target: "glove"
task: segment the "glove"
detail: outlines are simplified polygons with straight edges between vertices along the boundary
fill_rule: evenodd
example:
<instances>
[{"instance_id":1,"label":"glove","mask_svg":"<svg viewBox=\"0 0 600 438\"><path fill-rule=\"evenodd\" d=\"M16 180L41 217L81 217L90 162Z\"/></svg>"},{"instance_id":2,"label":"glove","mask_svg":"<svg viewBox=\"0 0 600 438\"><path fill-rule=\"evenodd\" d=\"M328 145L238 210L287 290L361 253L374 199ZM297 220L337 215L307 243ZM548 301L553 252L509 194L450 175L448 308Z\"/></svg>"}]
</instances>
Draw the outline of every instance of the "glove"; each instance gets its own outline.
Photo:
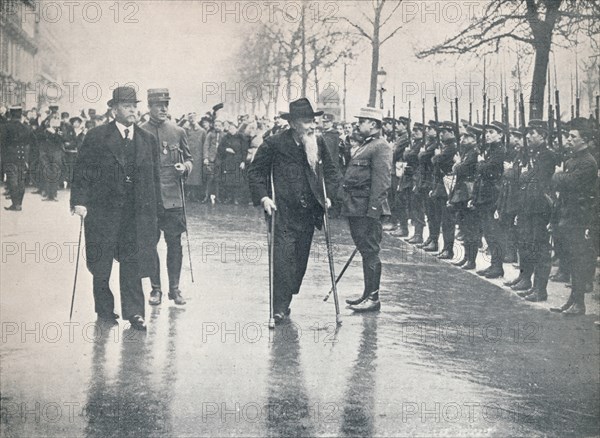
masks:
<instances>
[{"instance_id":1,"label":"glove","mask_svg":"<svg viewBox=\"0 0 600 438\"><path fill-rule=\"evenodd\" d=\"M84 206L77 205L71 210L71 214L73 215L76 214L80 216L81 218L85 218L87 214L87 208Z\"/></svg>"},{"instance_id":2,"label":"glove","mask_svg":"<svg viewBox=\"0 0 600 438\"><path fill-rule=\"evenodd\" d=\"M272 216L272 213L277 210L277 208L275 204L272 200L272 199L268 197L264 197L261 201L262 206L266 213L270 216Z\"/></svg>"}]
</instances>

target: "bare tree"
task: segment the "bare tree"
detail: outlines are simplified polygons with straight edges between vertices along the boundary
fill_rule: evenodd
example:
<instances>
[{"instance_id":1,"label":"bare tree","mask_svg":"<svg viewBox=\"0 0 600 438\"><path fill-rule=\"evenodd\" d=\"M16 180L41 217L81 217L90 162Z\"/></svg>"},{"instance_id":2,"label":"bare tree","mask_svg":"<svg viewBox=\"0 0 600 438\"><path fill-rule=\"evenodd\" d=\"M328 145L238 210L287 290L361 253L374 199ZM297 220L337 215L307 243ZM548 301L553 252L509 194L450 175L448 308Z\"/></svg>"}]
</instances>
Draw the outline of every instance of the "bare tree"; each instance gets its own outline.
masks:
<instances>
[{"instance_id":1,"label":"bare tree","mask_svg":"<svg viewBox=\"0 0 600 438\"><path fill-rule=\"evenodd\" d=\"M498 52L502 41L515 39L518 43L532 46L535 56L530 99L530 118L539 118L543 116L546 76L552 44L564 47L571 47L577 43L577 35L581 33L590 36L598 34L600 27L600 3L596 0L527 0L523 1L505 0L494 0L485 6L482 16L469 22L466 27L456 35L447 39L442 43L421 51L416 55L420 58L441 54L464 54L474 52L482 54Z\"/></svg>"},{"instance_id":2,"label":"bare tree","mask_svg":"<svg viewBox=\"0 0 600 438\"><path fill-rule=\"evenodd\" d=\"M354 15L356 10L360 11L361 20L352 19L342 16L342 19L354 28L354 34L369 41L372 51L369 100L369 106L375 106L377 95L377 72L379 68L379 59L381 46L388 41L402 28L402 24L393 26L386 36L381 35L385 33L384 28L388 23L393 25L394 21L390 22L399 9L403 0L396 0L392 1L384 0L372 0L370 1L359 1L355 2L355 6L352 10Z\"/></svg>"}]
</instances>

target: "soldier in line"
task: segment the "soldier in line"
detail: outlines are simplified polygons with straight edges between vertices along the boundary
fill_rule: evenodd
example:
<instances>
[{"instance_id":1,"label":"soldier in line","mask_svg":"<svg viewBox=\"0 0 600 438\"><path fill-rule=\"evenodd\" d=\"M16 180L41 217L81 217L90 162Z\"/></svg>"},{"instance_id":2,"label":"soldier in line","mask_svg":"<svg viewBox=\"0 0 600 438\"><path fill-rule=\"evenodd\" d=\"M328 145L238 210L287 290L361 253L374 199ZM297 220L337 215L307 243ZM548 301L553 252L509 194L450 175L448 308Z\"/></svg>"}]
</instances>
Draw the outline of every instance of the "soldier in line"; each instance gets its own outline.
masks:
<instances>
[{"instance_id":1,"label":"soldier in line","mask_svg":"<svg viewBox=\"0 0 600 438\"><path fill-rule=\"evenodd\" d=\"M179 286L183 255L181 240L182 233L186 231L187 225L183 207L185 202L182 189L183 179L193 168L191 155L188 145L185 130L168 120L167 116L170 98L168 89L164 88L148 89L148 105L150 113L150 119L139 127L156 137L159 149L160 171L160 192L163 206L158 210L158 228L162 230L167 247L167 265L169 288L168 298L178 305L184 305L187 301L182 297ZM152 288L148 304L159 305L162 301L162 290L160 274L160 259L155 250L155 261L153 273L150 277Z\"/></svg>"},{"instance_id":2,"label":"soldier in line","mask_svg":"<svg viewBox=\"0 0 600 438\"><path fill-rule=\"evenodd\" d=\"M479 224L477 214L469 203L473 198L473 190L477 167L478 152L477 147L477 141L483 132L472 125L467 127L460 140L461 142L459 152L454 158L453 170L456 179L454 187L449 200L449 205L455 213L461 231L463 235L463 243L464 247L463 256L459 261L453 262L453 265L461 267L465 270L472 270L476 267L475 262L480 241Z\"/></svg>"},{"instance_id":3,"label":"soldier in line","mask_svg":"<svg viewBox=\"0 0 600 438\"><path fill-rule=\"evenodd\" d=\"M521 272L521 281L515 285L514 290L521 290L518 295L532 302L546 301L547 297L546 288L551 268L550 243L550 238L547 227L550 222L552 206L552 200L550 196L550 183L557 162L555 154L549 150L547 145L548 129L547 123L540 120L530 120L527 129L527 138L532 164L521 176L519 183L521 191L520 196L520 205L516 219L519 236L519 256ZM533 286L531 286L531 278L534 274ZM521 285L530 286L527 290Z\"/></svg>"},{"instance_id":4,"label":"soldier in line","mask_svg":"<svg viewBox=\"0 0 600 438\"><path fill-rule=\"evenodd\" d=\"M456 141L455 124L450 121L444 121L438 125L438 127L441 143L441 148L435 150L432 160L434 181L432 191L428 194L432 201L431 217L428 218L431 223L430 229L434 233L430 236L437 247L441 228L443 235L443 241L444 245L441 252L437 255L439 259L452 259L454 256L453 244L454 246L455 224L454 216L447 207L448 197L448 190L445 183L445 177L451 173L454 162L454 157L457 152Z\"/></svg>"},{"instance_id":5,"label":"soldier in line","mask_svg":"<svg viewBox=\"0 0 600 438\"><path fill-rule=\"evenodd\" d=\"M576 316L585 314L586 310L584 299L587 286L593 279L595 269L590 269L590 264L594 264L598 255L598 164L590 152L593 142L593 131L588 120L581 118L577 118L571 121L568 140L566 145L571 155L566 162L564 171L555 173L552 179L553 186L559 193L559 199L560 221L558 225L566 247L565 256L571 269L572 288L571 293L566 303L559 308L551 308L552 311L561 312L567 316Z\"/></svg>"},{"instance_id":6,"label":"soldier in line","mask_svg":"<svg viewBox=\"0 0 600 438\"><path fill-rule=\"evenodd\" d=\"M6 174L8 193L12 203L9 207L5 207L5 210L12 211L21 211L25 190L25 185L27 174L30 148L35 144L36 140L31 128L22 122L22 107L13 107L9 109L10 120L4 123L0 124L0 144L2 148L0 154L2 158L2 170Z\"/></svg>"},{"instance_id":7,"label":"soldier in line","mask_svg":"<svg viewBox=\"0 0 600 438\"><path fill-rule=\"evenodd\" d=\"M433 216L433 201L429 194L433 188L433 165L431 161L437 147L437 122L430 120L426 129L426 143L421 149L418 155L419 167L417 182L417 189L424 200L429 236L423 243L417 244L417 247L423 249L428 252L438 252L438 242L432 238L435 234L434 225L431 220Z\"/></svg>"},{"instance_id":8,"label":"soldier in line","mask_svg":"<svg viewBox=\"0 0 600 438\"><path fill-rule=\"evenodd\" d=\"M393 198L392 211L392 224L400 230L392 234L399 237L407 237L409 233L408 230L409 206L411 189L410 184L403 179L404 172L406 171L406 163L404 160L404 153L410 146L408 133L409 119L406 117L399 117L396 124L395 139L394 143L389 143L393 148L392 183L392 191L395 191Z\"/></svg>"},{"instance_id":9,"label":"soldier in line","mask_svg":"<svg viewBox=\"0 0 600 438\"><path fill-rule=\"evenodd\" d=\"M503 263L503 257L498 222L495 216L498 197L498 184L503 173L504 153L504 147L501 140L505 127L500 123L495 121L485 126L486 148L480 156L474 188L474 196L472 204L478 211L482 229L491 257L491 264L488 268L477 271L477 274L492 279L504 276Z\"/></svg>"},{"instance_id":10,"label":"soldier in line","mask_svg":"<svg viewBox=\"0 0 600 438\"><path fill-rule=\"evenodd\" d=\"M382 219L384 212L384 204L391 186L392 148L381 135L382 111L369 107L361 109L358 115L358 131L363 139L362 144L352 152L352 158L343 180L339 195L342 203L342 214L348 218L351 236L362 257L364 280L364 289L361 297L354 300L346 300L350 309L357 312L378 311L381 306L379 298L380 281L382 265L379 256L382 233Z\"/></svg>"},{"instance_id":11,"label":"soldier in line","mask_svg":"<svg viewBox=\"0 0 600 438\"><path fill-rule=\"evenodd\" d=\"M419 244L423 242L423 231L425 224L425 217L424 200L420 193L416 188L416 182L419 163L418 155L420 150L424 144L424 132L425 126L421 123L415 122L412 127L412 137L413 141L409 148L404 151L403 158L405 165L403 174L398 188L406 191L405 195L407 199L408 209L408 215L414 227L414 235L406 241L412 244Z\"/></svg>"}]
</instances>

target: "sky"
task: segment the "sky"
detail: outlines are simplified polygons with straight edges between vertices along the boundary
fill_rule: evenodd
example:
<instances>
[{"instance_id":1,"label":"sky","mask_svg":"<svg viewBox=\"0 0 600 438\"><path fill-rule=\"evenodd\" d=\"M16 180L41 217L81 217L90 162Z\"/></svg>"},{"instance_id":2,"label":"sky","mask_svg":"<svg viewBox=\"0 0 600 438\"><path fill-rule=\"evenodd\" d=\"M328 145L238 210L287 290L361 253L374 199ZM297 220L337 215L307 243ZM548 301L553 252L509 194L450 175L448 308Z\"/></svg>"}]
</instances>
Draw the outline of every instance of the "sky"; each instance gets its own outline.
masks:
<instances>
[{"instance_id":1,"label":"sky","mask_svg":"<svg viewBox=\"0 0 600 438\"><path fill-rule=\"evenodd\" d=\"M176 118L188 111L205 112L213 105L223 100L243 99L243 90L231 80L237 67L235 56L244 40L255 29L252 23L260 15L261 19L284 20L264 1L146 1L121 1L79 2L70 19L67 6L62 2L45 2L61 5L63 15L57 23L49 23L67 44L67 50L72 66L67 78L80 84L71 102L62 103L72 111L93 107L102 112L113 88L116 84L135 83L140 91L141 109L146 110L145 97L147 88L162 87L169 88L172 98L170 111ZM387 72L384 97L386 112L392 108L392 95L396 94L396 115L406 113L410 100L413 114L421 114L421 94L424 90L428 101L426 118L432 118L433 81L436 80L441 120L450 117L450 99L454 98L455 88L449 84L456 80L460 84L461 102L461 117L465 118L468 105L468 82L482 83L483 60L475 56L420 60L415 57L416 50L441 41L454 33L472 16L476 16L486 2L411 2L407 0L382 31L384 36L401 23L401 30L381 47L380 64ZM365 40L356 47L357 56L348 67L347 84L348 92L347 105L348 115L354 114L367 103L371 57L370 47ZM324 0L309 3L311 16L331 16L341 28L352 29L340 17L350 17L356 22L367 24L354 2L334 2ZM570 75L574 74L575 50L555 50L558 81L562 94L563 108L568 108L570 97ZM503 69L505 77L516 64L516 55L505 50L497 56L487 58L488 83L494 81L499 84ZM334 82L342 90L343 68L342 63L322 75L321 83ZM523 82L530 76L529 60L522 59ZM577 55L581 60L593 55L588 47L580 47ZM481 101L479 89L473 87L472 98L476 109ZM298 1L280 2L293 15ZM101 86L102 95L95 103L96 83ZM281 98L279 110L287 110L287 102ZM89 93L86 99L82 91L85 86ZM361 5L364 11L369 2L363 1Z\"/></svg>"}]
</instances>

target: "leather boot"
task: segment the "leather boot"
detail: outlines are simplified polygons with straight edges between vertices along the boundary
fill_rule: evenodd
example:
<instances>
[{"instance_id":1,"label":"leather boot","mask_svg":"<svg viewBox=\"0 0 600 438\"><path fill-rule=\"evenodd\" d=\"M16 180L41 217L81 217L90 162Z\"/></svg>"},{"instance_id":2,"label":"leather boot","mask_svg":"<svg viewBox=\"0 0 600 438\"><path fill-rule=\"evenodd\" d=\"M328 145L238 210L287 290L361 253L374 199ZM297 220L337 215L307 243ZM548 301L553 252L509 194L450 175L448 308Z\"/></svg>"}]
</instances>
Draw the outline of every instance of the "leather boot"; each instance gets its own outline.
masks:
<instances>
[{"instance_id":1,"label":"leather boot","mask_svg":"<svg viewBox=\"0 0 600 438\"><path fill-rule=\"evenodd\" d=\"M437 258L443 260L450 260L454 258L454 255L452 251L447 249L444 249L441 253L437 255Z\"/></svg>"},{"instance_id":2,"label":"leather boot","mask_svg":"<svg viewBox=\"0 0 600 438\"><path fill-rule=\"evenodd\" d=\"M537 289L533 287L530 288L519 292L518 291L517 295L522 298L525 298L536 293L537 293Z\"/></svg>"},{"instance_id":3,"label":"leather boot","mask_svg":"<svg viewBox=\"0 0 600 438\"><path fill-rule=\"evenodd\" d=\"M468 255L465 247L465 253L462 259L458 261L455 262L451 262L452 265L460 267L461 266L465 265L468 261Z\"/></svg>"},{"instance_id":4,"label":"leather boot","mask_svg":"<svg viewBox=\"0 0 600 438\"><path fill-rule=\"evenodd\" d=\"M477 275L484 276L492 269L492 266L489 266L489 267L482 270L476 271Z\"/></svg>"},{"instance_id":5,"label":"leather boot","mask_svg":"<svg viewBox=\"0 0 600 438\"><path fill-rule=\"evenodd\" d=\"M572 291L571 292L566 303L560 307L556 308L557 307L551 307L550 310L551 312L560 313L561 313L568 309L573 305L574 301L574 295Z\"/></svg>"},{"instance_id":6,"label":"leather boot","mask_svg":"<svg viewBox=\"0 0 600 438\"><path fill-rule=\"evenodd\" d=\"M520 273L519 276L513 280L504 282L503 285L509 287L514 286L519 283L522 279L522 275Z\"/></svg>"},{"instance_id":7,"label":"leather boot","mask_svg":"<svg viewBox=\"0 0 600 438\"><path fill-rule=\"evenodd\" d=\"M562 312L563 315L568 316L580 316L585 315L586 311L585 302L585 296L583 291L576 291L573 293L574 297L573 304L569 308Z\"/></svg>"},{"instance_id":8,"label":"leather boot","mask_svg":"<svg viewBox=\"0 0 600 438\"><path fill-rule=\"evenodd\" d=\"M467 263L461 267L464 270L474 270L476 267L476 262L477 250L476 246L472 243L470 243L465 245L465 251L467 255Z\"/></svg>"},{"instance_id":9,"label":"leather boot","mask_svg":"<svg viewBox=\"0 0 600 438\"><path fill-rule=\"evenodd\" d=\"M158 288L153 287L148 301L149 305L160 305L162 301L162 291Z\"/></svg>"},{"instance_id":10,"label":"leather boot","mask_svg":"<svg viewBox=\"0 0 600 438\"><path fill-rule=\"evenodd\" d=\"M524 277L517 283L510 287L514 291L522 291L527 290L532 288L532 284L530 279L525 277Z\"/></svg>"},{"instance_id":11,"label":"leather boot","mask_svg":"<svg viewBox=\"0 0 600 438\"><path fill-rule=\"evenodd\" d=\"M181 296L181 291L177 288L178 289L171 290L168 295L169 300L173 300L176 305L185 305L186 303L185 299Z\"/></svg>"},{"instance_id":12,"label":"leather boot","mask_svg":"<svg viewBox=\"0 0 600 438\"><path fill-rule=\"evenodd\" d=\"M544 290L536 289L534 293L529 295L525 297L525 300L531 302L542 302L547 300L547 292L544 288Z\"/></svg>"},{"instance_id":13,"label":"leather boot","mask_svg":"<svg viewBox=\"0 0 600 438\"><path fill-rule=\"evenodd\" d=\"M427 246L422 247L423 250L427 252L437 252L438 250L438 245L437 241L432 240Z\"/></svg>"},{"instance_id":14,"label":"leather boot","mask_svg":"<svg viewBox=\"0 0 600 438\"><path fill-rule=\"evenodd\" d=\"M354 305L350 305L349 308L355 312L361 312L380 311L381 305L379 299L379 291L377 290L368 295L361 303Z\"/></svg>"},{"instance_id":15,"label":"leather boot","mask_svg":"<svg viewBox=\"0 0 600 438\"><path fill-rule=\"evenodd\" d=\"M429 236L425 241L421 243L416 245L418 248L422 248L431 244L432 240L431 236L430 238Z\"/></svg>"},{"instance_id":16,"label":"leather boot","mask_svg":"<svg viewBox=\"0 0 600 438\"><path fill-rule=\"evenodd\" d=\"M363 274L364 288L362 296L356 299L346 299L345 302L349 305L357 305L366 299L369 295L369 287L372 282L373 270L368 267L366 263L363 262Z\"/></svg>"},{"instance_id":17,"label":"leather boot","mask_svg":"<svg viewBox=\"0 0 600 438\"><path fill-rule=\"evenodd\" d=\"M550 280L554 282L558 282L567 283L570 281L570 275L567 273L560 271L557 272L557 273L549 277Z\"/></svg>"},{"instance_id":18,"label":"leather boot","mask_svg":"<svg viewBox=\"0 0 600 438\"><path fill-rule=\"evenodd\" d=\"M504 273L502 265L493 265L494 266L490 267L490 270L485 273L485 277L489 279L493 279L503 277Z\"/></svg>"}]
</instances>

